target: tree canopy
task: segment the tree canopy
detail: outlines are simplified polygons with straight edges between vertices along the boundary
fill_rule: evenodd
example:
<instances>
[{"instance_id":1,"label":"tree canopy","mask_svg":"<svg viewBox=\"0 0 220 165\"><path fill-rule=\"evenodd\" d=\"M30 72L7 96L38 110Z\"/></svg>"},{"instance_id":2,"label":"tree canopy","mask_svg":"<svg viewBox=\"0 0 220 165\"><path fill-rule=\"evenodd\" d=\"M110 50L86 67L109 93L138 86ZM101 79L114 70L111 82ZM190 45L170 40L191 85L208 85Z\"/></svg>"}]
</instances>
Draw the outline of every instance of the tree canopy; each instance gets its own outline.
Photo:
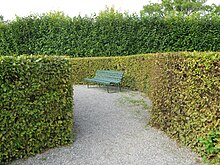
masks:
<instances>
[{"instance_id":1,"label":"tree canopy","mask_svg":"<svg viewBox=\"0 0 220 165\"><path fill-rule=\"evenodd\" d=\"M3 22L4 21L4 17L1 15L0 16L0 22Z\"/></svg>"},{"instance_id":2,"label":"tree canopy","mask_svg":"<svg viewBox=\"0 0 220 165\"><path fill-rule=\"evenodd\" d=\"M218 5L213 4L211 5L206 5L207 0L161 0L161 3L151 3L150 1L150 4L143 6L143 10L141 10L141 15L144 16L157 16L164 17L168 15L177 15L188 16L196 13L200 15L214 14L219 16L220 14L220 6Z\"/></svg>"}]
</instances>

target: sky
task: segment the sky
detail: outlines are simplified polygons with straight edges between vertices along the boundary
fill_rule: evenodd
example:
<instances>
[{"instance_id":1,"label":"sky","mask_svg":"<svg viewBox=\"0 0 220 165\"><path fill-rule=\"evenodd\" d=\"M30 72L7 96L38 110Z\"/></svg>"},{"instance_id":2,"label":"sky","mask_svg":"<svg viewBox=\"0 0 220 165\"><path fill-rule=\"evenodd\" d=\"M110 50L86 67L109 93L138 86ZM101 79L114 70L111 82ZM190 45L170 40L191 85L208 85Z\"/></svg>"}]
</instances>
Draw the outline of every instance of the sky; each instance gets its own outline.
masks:
<instances>
[{"instance_id":1,"label":"sky","mask_svg":"<svg viewBox=\"0 0 220 165\"><path fill-rule=\"evenodd\" d=\"M95 13L99 14L98 13L106 8L106 6L110 7L114 6L115 9L120 11L123 12L125 11L131 13L139 13L143 6L149 3L149 0L0 0L0 15L4 15L4 20L10 20L14 19L16 15L20 17L22 17L27 16L31 14L35 14L46 13L52 11L62 11L67 15L71 17L80 15L82 16L87 15L89 16ZM220 0L208 0L206 4L211 4L213 3L220 4ZM151 0L151 2L155 2L156 3L161 1L159 0Z\"/></svg>"}]
</instances>

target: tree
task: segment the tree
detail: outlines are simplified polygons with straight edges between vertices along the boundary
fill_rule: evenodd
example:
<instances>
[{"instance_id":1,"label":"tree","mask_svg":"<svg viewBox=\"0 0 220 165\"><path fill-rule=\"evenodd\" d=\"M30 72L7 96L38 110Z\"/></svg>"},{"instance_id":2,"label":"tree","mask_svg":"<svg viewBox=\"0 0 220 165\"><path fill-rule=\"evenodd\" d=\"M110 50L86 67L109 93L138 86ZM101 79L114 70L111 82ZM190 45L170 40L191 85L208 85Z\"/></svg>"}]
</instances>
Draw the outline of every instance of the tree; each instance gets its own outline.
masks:
<instances>
[{"instance_id":1,"label":"tree","mask_svg":"<svg viewBox=\"0 0 220 165\"><path fill-rule=\"evenodd\" d=\"M161 3L151 3L150 1L150 4L143 6L143 10L141 10L141 15L144 16L146 15L151 16L157 16L164 17L171 14L174 15L180 15L187 16L191 15L195 13L200 13L198 14L205 15L211 13L219 14L219 6L218 6L214 4L210 6L211 5L206 5L207 0L162 0Z\"/></svg>"},{"instance_id":2,"label":"tree","mask_svg":"<svg viewBox=\"0 0 220 165\"><path fill-rule=\"evenodd\" d=\"M3 22L4 21L4 17L1 15L0 16L0 22Z\"/></svg>"},{"instance_id":3,"label":"tree","mask_svg":"<svg viewBox=\"0 0 220 165\"><path fill-rule=\"evenodd\" d=\"M110 7L106 6L104 10L99 12L98 17L99 18L110 18L121 17L122 19L123 15L127 15L126 14L125 12L124 14L114 8L114 6Z\"/></svg>"},{"instance_id":4,"label":"tree","mask_svg":"<svg viewBox=\"0 0 220 165\"><path fill-rule=\"evenodd\" d=\"M218 5L212 4L212 6L208 9L210 10L210 14L218 16L220 16L220 5Z\"/></svg>"}]
</instances>

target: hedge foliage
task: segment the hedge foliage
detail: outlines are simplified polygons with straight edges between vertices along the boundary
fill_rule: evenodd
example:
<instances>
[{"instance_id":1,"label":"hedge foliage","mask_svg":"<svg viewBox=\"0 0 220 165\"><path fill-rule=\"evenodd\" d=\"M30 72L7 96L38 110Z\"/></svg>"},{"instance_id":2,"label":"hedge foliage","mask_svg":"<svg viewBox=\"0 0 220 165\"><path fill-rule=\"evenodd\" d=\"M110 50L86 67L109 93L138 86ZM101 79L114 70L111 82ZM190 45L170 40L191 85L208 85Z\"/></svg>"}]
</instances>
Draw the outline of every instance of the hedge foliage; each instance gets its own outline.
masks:
<instances>
[{"instance_id":1,"label":"hedge foliage","mask_svg":"<svg viewBox=\"0 0 220 165\"><path fill-rule=\"evenodd\" d=\"M109 12L97 16L85 17L80 16L72 18L66 16L61 12L56 12L39 15L31 15L27 17L20 18L20 17L0 27L0 54L4 55L13 54L36 54L59 55L68 55L74 57L109 56L122 56L134 54L140 54L152 52L190 51L220 51L220 21L219 17L204 17L198 18L194 16L184 17L161 18L159 17L139 17L135 15L131 15L119 13Z\"/></svg>"},{"instance_id":2,"label":"hedge foliage","mask_svg":"<svg viewBox=\"0 0 220 165\"><path fill-rule=\"evenodd\" d=\"M116 70L123 71L125 72L125 76L123 79L123 83L122 85L130 88L136 90L147 91L148 87L147 88L148 82L148 78L150 67L150 53L149 55L145 55L116 57L101 57L79 58L72 58L73 72L74 73L73 78L73 82L77 84L84 83L83 80L86 77L91 77L95 75L96 70Z\"/></svg>"},{"instance_id":3,"label":"hedge foliage","mask_svg":"<svg viewBox=\"0 0 220 165\"><path fill-rule=\"evenodd\" d=\"M68 59L63 57L35 56L1 56L0 59L0 134L0 165L16 158L21 158L38 153L45 149L61 145L67 144L72 141L73 119L73 102L72 77L72 71L70 63Z\"/></svg>"},{"instance_id":4,"label":"hedge foliage","mask_svg":"<svg viewBox=\"0 0 220 165\"><path fill-rule=\"evenodd\" d=\"M125 72L123 83L123 85L143 92L149 95L153 103L153 108L151 114L151 125L161 129L181 143L190 147L196 152L210 160L220 161L219 152L220 139L219 138L219 132L212 136L213 141L210 140L210 131L213 135L220 126L220 101L220 84L219 80L220 76L220 53L213 53L185 52L183 53L166 53L148 54L135 56L113 57L76 58L72 59L73 68L75 73L73 78L75 83L82 83L83 78L93 76L96 70L101 69L106 69L121 70ZM210 153L207 149L207 145L209 150L216 151ZM201 139L207 143L200 143Z\"/></svg>"},{"instance_id":5,"label":"hedge foliage","mask_svg":"<svg viewBox=\"0 0 220 165\"><path fill-rule=\"evenodd\" d=\"M209 141L210 145L213 145L212 148L214 152L208 152L205 144L200 142L200 139L205 139L208 141L210 132L216 132L220 127L220 101L220 53L172 53L168 54L160 54L155 56L154 69L151 73L153 78L151 81L151 91L153 106L151 122L154 126L158 127L177 140L186 145L191 147L195 151L207 158L216 162L220 162L220 136L216 134L215 141Z\"/></svg>"}]
</instances>

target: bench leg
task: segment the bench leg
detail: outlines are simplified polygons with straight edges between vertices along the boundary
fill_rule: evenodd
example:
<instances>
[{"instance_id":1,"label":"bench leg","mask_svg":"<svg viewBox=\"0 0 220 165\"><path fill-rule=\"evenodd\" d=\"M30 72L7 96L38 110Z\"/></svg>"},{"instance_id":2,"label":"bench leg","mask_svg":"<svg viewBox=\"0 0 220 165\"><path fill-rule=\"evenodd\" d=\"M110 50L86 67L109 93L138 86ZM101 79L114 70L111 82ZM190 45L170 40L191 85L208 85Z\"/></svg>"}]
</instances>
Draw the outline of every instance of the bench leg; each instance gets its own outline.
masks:
<instances>
[{"instance_id":1,"label":"bench leg","mask_svg":"<svg viewBox=\"0 0 220 165\"><path fill-rule=\"evenodd\" d=\"M107 91L109 94L109 85L107 85Z\"/></svg>"},{"instance_id":2,"label":"bench leg","mask_svg":"<svg viewBox=\"0 0 220 165\"><path fill-rule=\"evenodd\" d=\"M118 87L120 92L121 92L121 85L119 83Z\"/></svg>"}]
</instances>

